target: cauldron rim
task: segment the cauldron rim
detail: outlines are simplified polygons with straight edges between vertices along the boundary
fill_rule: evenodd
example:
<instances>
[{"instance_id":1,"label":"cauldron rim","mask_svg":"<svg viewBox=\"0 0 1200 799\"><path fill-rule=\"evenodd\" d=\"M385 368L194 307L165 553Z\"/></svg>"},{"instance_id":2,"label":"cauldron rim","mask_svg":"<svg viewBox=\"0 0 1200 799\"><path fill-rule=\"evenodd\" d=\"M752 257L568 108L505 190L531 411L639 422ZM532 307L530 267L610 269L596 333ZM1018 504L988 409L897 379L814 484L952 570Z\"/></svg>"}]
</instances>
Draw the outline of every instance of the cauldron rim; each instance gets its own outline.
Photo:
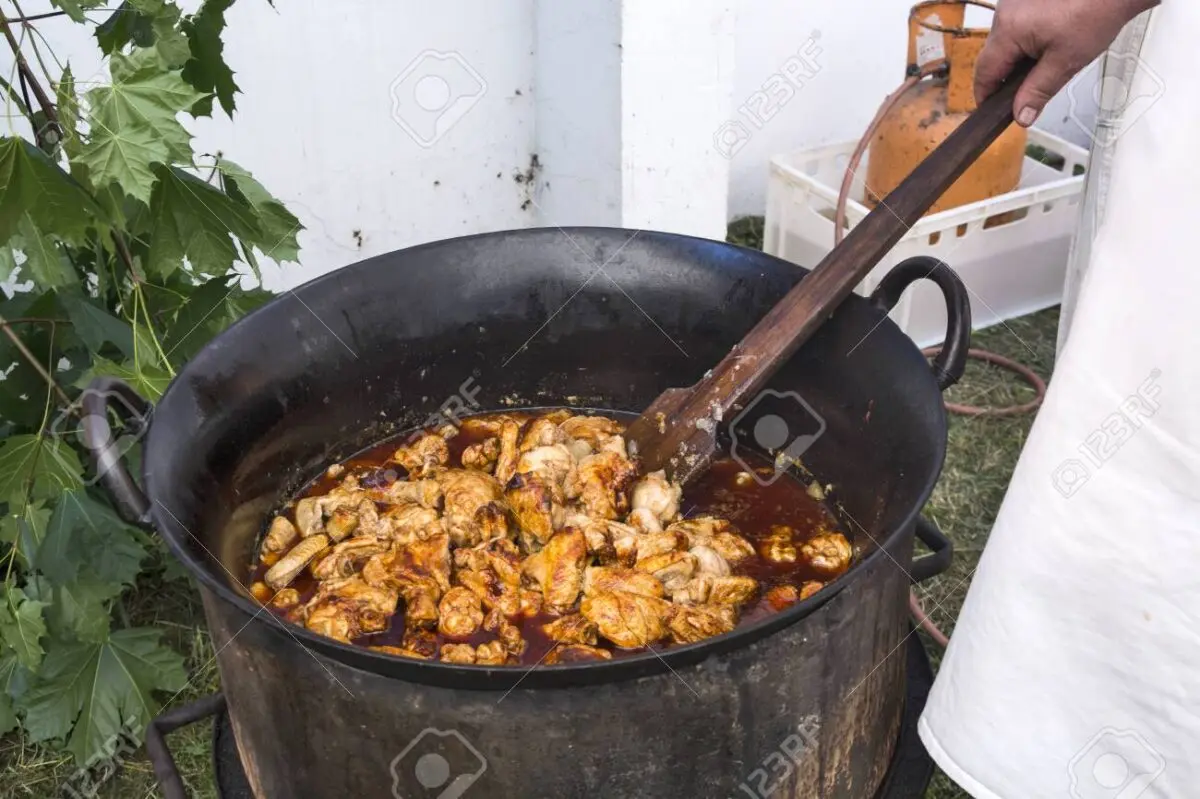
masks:
<instances>
[{"instance_id":1,"label":"cauldron rim","mask_svg":"<svg viewBox=\"0 0 1200 799\"><path fill-rule=\"evenodd\" d=\"M150 523L165 540L168 550L200 581L202 588L245 613L249 623L262 619L278 634L290 637L297 645L362 671L418 684L478 690L507 691L517 688L556 688L623 681L670 672L695 665L723 653L740 649L797 623L834 598L880 558L896 559L891 553L912 528L940 475L946 444L944 437L934 442L937 468L931 470L903 520L875 541L875 548L817 594L750 624L698 642L601 661L548 665L498 667L456 664L387 655L318 635L306 628L284 622L229 586L185 543L184 536L196 537L158 500L150 454L154 452L155 426L152 418L144 440L148 456L142 459L142 484L150 501ZM237 328L249 326L290 294L319 290L324 282L333 282L344 270L367 269L376 261L394 256L399 252L415 252L461 242L558 232L568 235L620 235L627 239L636 234L708 246L749 256L757 269L776 269L803 276L811 270L760 251L727 242L680 234L598 226L520 228L436 240L354 262L318 276L264 303L212 339L173 379L158 402L163 405L186 379L201 354L214 348ZM905 337L886 314L861 296L851 295L844 305L862 304L880 316L874 334Z\"/></svg>"}]
</instances>

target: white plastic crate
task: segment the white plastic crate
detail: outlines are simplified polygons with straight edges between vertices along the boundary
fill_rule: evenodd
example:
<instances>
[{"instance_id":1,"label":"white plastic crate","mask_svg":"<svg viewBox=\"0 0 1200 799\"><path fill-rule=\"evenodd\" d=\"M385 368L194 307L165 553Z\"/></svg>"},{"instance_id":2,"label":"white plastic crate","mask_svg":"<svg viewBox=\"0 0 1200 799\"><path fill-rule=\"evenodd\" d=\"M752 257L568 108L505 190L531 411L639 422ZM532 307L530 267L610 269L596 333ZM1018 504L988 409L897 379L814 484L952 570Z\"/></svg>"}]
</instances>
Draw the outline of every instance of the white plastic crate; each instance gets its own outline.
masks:
<instances>
[{"instance_id":1,"label":"white plastic crate","mask_svg":"<svg viewBox=\"0 0 1200 799\"><path fill-rule=\"evenodd\" d=\"M1071 238L1076 228L1088 151L1041 131L1031 128L1027 141L1063 158L1061 171L1026 156L1018 188L1005 195L926 216L920 220L856 289L865 296L895 264L914 255L930 255L947 263L964 281L971 296L973 326L978 329L1060 303ZM771 162L764 233L764 251L811 269L833 247L835 207L845 168L857 142L846 142L773 158ZM942 342L946 324L945 303L939 290L930 281L921 281L909 288L890 316L920 347ZM847 228L855 226L869 211L861 202L869 150L858 170L846 207Z\"/></svg>"}]
</instances>

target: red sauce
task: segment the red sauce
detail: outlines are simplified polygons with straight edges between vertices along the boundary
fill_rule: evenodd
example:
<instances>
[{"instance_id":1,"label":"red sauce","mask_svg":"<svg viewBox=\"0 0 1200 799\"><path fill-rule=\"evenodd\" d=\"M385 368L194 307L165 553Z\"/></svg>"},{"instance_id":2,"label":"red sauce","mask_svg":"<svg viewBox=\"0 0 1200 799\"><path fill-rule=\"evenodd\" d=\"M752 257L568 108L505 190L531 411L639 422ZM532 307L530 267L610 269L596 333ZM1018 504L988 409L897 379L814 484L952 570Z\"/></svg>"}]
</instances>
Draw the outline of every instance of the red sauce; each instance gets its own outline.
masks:
<instances>
[{"instance_id":1,"label":"red sauce","mask_svg":"<svg viewBox=\"0 0 1200 799\"><path fill-rule=\"evenodd\" d=\"M685 490L680 506L684 517L711 515L727 519L756 547L769 536L773 525L787 525L795 531L793 540L796 547L819 533L842 529L831 512L807 493L806 487L789 473L768 484L739 477L746 467L731 458L721 458ZM345 470L333 478L324 472L299 492L296 499L326 494L350 474L358 475L362 486L385 486L406 476L403 468L387 462L395 450L412 434L406 433L372 446L342 462ZM733 574L755 577L762 587L756 601L740 608L739 626L777 612L765 598L770 588L781 585L799 586L806 581L823 579L800 559L793 563L775 563L756 554L732 569ZM528 618L511 620L519 629L528 646L519 664L530 666L540 663L555 645L544 633L541 626L559 617L544 613ZM402 606L393 616L389 629L353 640L355 645L400 647L405 631ZM486 434L461 431L449 441L451 465L459 464L464 448L485 439ZM315 592L318 583L306 569L288 586L298 591L301 603L307 602ZM481 629L467 639L448 639L433 631L439 650L443 643L467 643L475 646L497 639L497 634ZM601 638L599 644L617 657L641 653L645 649L620 649ZM258 562L248 574L247 585L261 581L268 567ZM769 461L748 464L766 474L773 473ZM506 413L511 416L530 419L546 411ZM294 523L294 501L281 511ZM672 646L666 640L655 646L656 652ZM276 616L285 617L287 612L269 608ZM619 420L626 414L607 414Z\"/></svg>"}]
</instances>

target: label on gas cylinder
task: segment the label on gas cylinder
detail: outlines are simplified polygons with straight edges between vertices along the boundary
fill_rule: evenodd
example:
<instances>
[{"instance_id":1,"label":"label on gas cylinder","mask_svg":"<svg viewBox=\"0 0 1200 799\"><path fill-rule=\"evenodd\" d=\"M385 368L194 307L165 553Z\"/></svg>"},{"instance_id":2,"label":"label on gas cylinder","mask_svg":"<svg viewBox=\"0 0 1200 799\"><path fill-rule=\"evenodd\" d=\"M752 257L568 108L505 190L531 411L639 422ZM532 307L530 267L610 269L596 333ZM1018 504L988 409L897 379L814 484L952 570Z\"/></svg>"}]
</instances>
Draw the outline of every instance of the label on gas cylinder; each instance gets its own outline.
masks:
<instances>
[{"instance_id":1,"label":"label on gas cylinder","mask_svg":"<svg viewBox=\"0 0 1200 799\"><path fill-rule=\"evenodd\" d=\"M944 34L938 31L922 26L918 26L918 32L916 40L916 53L918 66L923 67L932 62L946 59L945 49ZM943 24L937 14L931 14L923 20L933 26L941 27Z\"/></svg>"}]
</instances>

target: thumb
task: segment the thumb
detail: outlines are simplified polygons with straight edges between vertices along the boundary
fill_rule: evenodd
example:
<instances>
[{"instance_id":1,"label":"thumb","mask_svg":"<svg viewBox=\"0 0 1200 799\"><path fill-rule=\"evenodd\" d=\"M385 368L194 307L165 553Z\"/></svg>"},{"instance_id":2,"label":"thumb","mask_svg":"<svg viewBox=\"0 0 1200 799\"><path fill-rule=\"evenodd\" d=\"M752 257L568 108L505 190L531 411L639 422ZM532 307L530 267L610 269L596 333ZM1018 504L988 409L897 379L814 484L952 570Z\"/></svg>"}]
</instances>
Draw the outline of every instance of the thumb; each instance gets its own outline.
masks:
<instances>
[{"instance_id":1,"label":"thumb","mask_svg":"<svg viewBox=\"0 0 1200 799\"><path fill-rule=\"evenodd\" d=\"M1050 51L1045 54L1034 66L1018 90L1014 100L1013 115L1018 124L1024 127L1031 126L1041 113L1050 99L1062 89L1073 75L1073 71L1065 60Z\"/></svg>"},{"instance_id":2,"label":"thumb","mask_svg":"<svg viewBox=\"0 0 1200 799\"><path fill-rule=\"evenodd\" d=\"M1015 66L1025 55L1014 39L1007 34L1007 28L998 23L991 31L976 61L974 79L974 91L976 103L980 103L997 90L1012 71Z\"/></svg>"}]
</instances>

